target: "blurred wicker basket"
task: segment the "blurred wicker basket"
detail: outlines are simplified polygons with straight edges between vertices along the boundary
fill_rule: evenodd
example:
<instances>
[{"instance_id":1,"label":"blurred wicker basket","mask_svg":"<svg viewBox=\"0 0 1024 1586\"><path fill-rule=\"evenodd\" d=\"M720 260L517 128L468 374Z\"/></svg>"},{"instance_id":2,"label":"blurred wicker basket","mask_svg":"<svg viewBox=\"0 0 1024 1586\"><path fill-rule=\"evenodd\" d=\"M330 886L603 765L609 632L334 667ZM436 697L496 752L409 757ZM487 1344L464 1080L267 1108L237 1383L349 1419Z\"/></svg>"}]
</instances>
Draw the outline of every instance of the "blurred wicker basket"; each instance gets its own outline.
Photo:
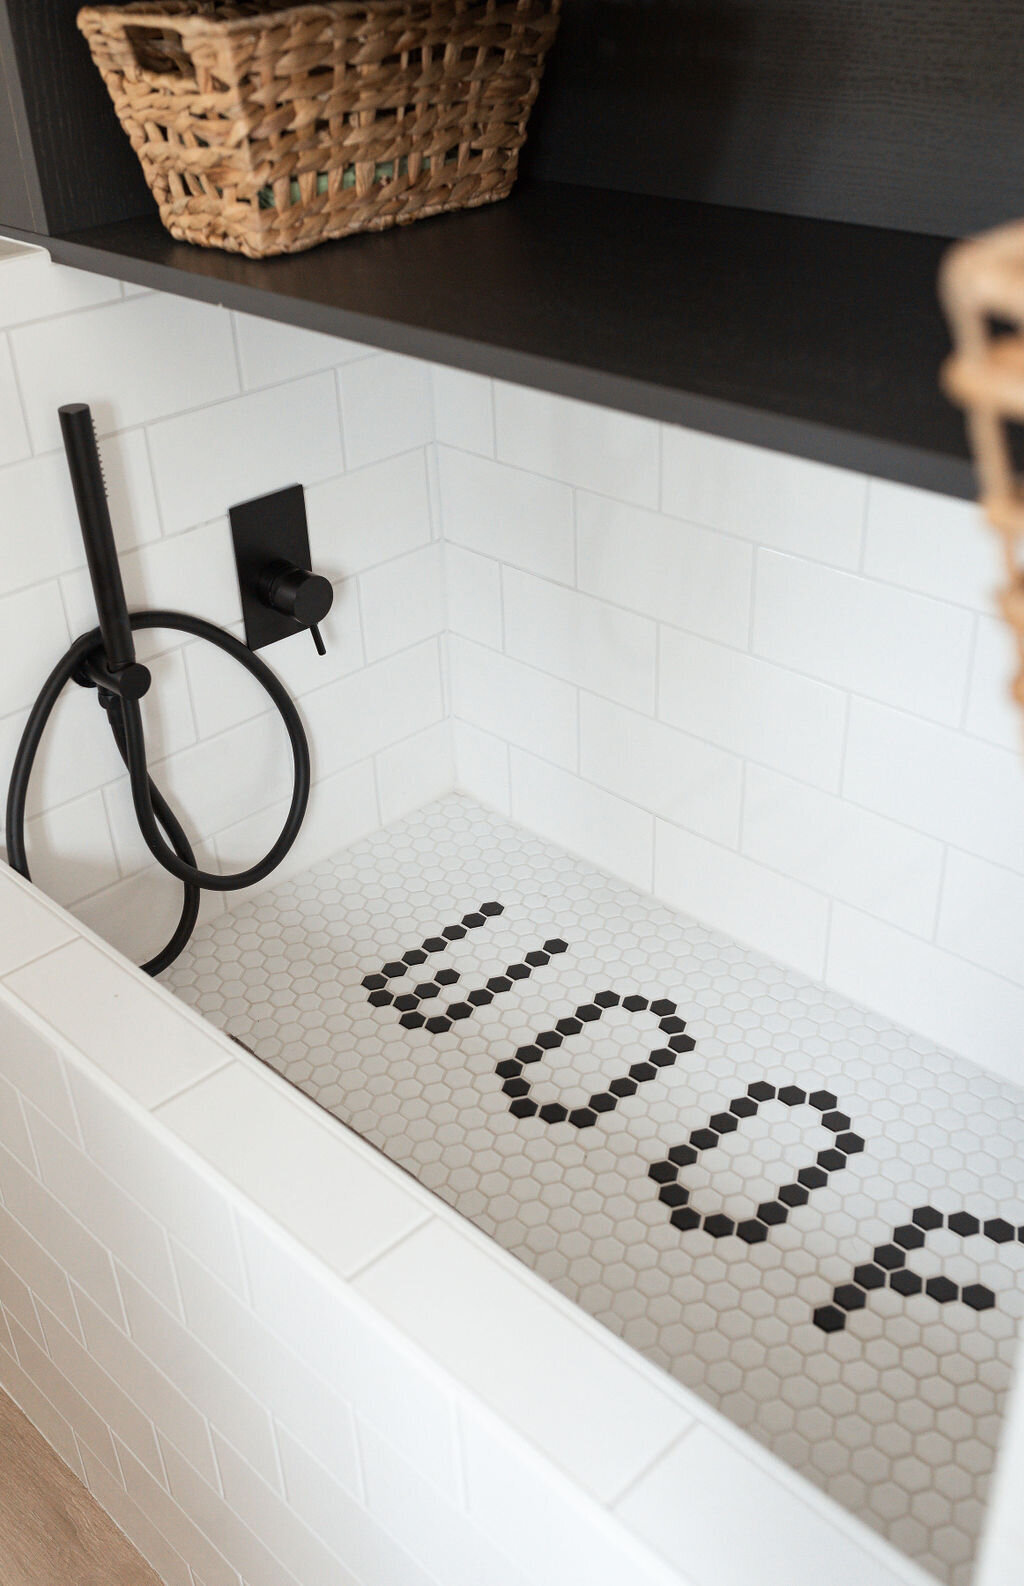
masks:
<instances>
[{"instance_id":1,"label":"blurred wicker basket","mask_svg":"<svg viewBox=\"0 0 1024 1586\"><path fill-rule=\"evenodd\" d=\"M557 28L560 0L338 0L297 6L280 0L137 0L127 5L87 6L77 18L170 232L181 240L258 257L304 250L322 241L499 200L510 192L546 55Z\"/></svg>"}]
</instances>

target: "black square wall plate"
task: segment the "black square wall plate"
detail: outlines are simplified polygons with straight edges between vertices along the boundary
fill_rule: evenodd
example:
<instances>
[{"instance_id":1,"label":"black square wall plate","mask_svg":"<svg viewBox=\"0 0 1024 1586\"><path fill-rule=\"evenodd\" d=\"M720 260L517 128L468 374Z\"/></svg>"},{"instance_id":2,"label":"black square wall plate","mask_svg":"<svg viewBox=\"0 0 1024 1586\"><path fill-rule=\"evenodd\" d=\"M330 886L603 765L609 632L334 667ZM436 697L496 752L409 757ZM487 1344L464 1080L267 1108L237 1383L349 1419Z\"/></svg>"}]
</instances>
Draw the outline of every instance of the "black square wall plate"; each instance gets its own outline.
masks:
<instances>
[{"instance_id":1,"label":"black square wall plate","mask_svg":"<svg viewBox=\"0 0 1024 1586\"><path fill-rule=\"evenodd\" d=\"M310 550L303 486L294 485L231 507L229 513L238 575L246 642L250 649L256 650L306 629L293 618L266 605L260 586L268 568L276 563L287 563L303 569L310 568Z\"/></svg>"}]
</instances>

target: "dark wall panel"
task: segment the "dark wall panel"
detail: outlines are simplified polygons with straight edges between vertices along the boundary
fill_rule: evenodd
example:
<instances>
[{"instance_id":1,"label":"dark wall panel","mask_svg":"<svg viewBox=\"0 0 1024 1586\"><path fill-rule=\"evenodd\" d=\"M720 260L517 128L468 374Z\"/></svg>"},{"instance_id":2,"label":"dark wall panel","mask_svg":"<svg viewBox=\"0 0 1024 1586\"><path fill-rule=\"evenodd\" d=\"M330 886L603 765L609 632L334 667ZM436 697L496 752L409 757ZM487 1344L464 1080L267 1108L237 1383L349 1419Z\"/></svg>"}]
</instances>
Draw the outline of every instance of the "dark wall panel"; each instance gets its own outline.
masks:
<instances>
[{"instance_id":1,"label":"dark wall panel","mask_svg":"<svg viewBox=\"0 0 1024 1586\"><path fill-rule=\"evenodd\" d=\"M528 145L530 170L551 179L945 235L958 235L1024 213L1024 7L1019 0L565 0L564 18Z\"/></svg>"},{"instance_id":2,"label":"dark wall panel","mask_svg":"<svg viewBox=\"0 0 1024 1586\"><path fill-rule=\"evenodd\" d=\"M42 209L20 94L17 75L13 70L13 54L5 17L0 9L0 221L13 228L33 230L39 229L42 219Z\"/></svg>"},{"instance_id":3,"label":"dark wall panel","mask_svg":"<svg viewBox=\"0 0 1024 1586\"><path fill-rule=\"evenodd\" d=\"M117 120L107 91L74 20L82 0L0 0L0 10L5 11L13 46L12 61L19 72L45 212L46 230L55 233L156 211L134 153ZM0 218L18 224L0 208ZM5 31L0 17L0 39Z\"/></svg>"}]
</instances>

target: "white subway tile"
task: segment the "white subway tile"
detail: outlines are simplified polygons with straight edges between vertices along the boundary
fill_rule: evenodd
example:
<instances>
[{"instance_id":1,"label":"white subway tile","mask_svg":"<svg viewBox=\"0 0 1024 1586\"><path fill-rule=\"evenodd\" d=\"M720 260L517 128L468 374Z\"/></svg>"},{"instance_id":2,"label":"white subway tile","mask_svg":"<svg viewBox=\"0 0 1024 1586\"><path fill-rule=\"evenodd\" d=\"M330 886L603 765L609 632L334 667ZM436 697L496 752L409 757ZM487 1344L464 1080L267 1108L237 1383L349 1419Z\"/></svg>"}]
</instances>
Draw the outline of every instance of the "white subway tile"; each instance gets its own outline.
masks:
<instances>
[{"instance_id":1,"label":"white subway tile","mask_svg":"<svg viewBox=\"0 0 1024 1586\"><path fill-rule=\"evenodd\" d=\"M364 345L271 320L236 312L233 316L244 387L250 389L277 384L367 356L371 350Z\"/></svg>"},{"instance_id":2,"label":"white subway tile","mask_svg":"<svg viewBox=\"0 0 1024 1586\"><path fill-rule=\"evenodd\" d=\"M499 649L502 642L502 595L499 563L450 543L444 546L444 580L448 629L455 634Z\"/></svg>"},{"instance_id":3,"label":"white subway tile","mask_svg":"<svg viewBox=\"0 0 1024 1586\"><path fill-rule=\"evenodd\" d=\"M673 1402L539 1292L536 1281L485 1254L478 1243L434 1219L383 1256L357 1278L355 1286L383 1314L435 1360L594 1495L609 1500L682 1431L689 1419ZM502 1346L496 1353L492 1342L500 1335Z\"/></svg>"},{"instance_id":4,"label":"white subway tile","mask_svg":"<svg viewBox=\"0 0 1024 1586\"><path fill-rule=\"evenodd\" d=\"M282 388L250 394L155 424L149 429L149 442L157 490L166 532L177 532L222 515L231 506L289 485L310 483L340 473L343 468L333 375L325 372L297 380Z\"/></svg>"},{"instance_id":5,"label":"white subway tile","mask_svg":"<svg viewBox=\"0 0 1024 1586\"><path fill-rule=\"evenodd\" d=\"M12 1085L5 1079L0 1078L0 1143L31 1172L36 1172L35 1158L19 1095Z\"/></svg>"},{"instance_id":6,"label":"white subway tile","mask_svg":"<svg viewBox=\"0 0 1024 1586\"><path fill-rule=\"evenodd\" d=\"M988 528L977 505L898 483L872 479L868 481L868 510L863 569L866 574L939 599L985 611L992 610L994 592L1001 579L997 538Z\"/></svg>"},{"instance_id":7,"label":"white subway tile","mask_svg":"<svg viewBox=\"0 0 1024 1586\"><path fill-rule=\"evenodd\" d=\"M846 1527L838 1528L832 1516L796 1494L787 1481L779 1480L709 1427L698 1426L652 1469L617 1506L617 1512L638 1534L698 1586L813 1586L818 1586L826 1576L832 1586L898 1586L901 1577L886 1567L875 1548L862 1546ZM742 1519L739 1523L723 1524L722 1495L727 1494L729 1513Z\"/></svg>"},{"instance_id":8,"label":"white subway tile","mask_svg":"<svg viewBox=\"0 0 1024 1586\"><path fill-rule=\"evenodd\" d=\"M460 1508L444 1502L436 1490L371 1427L362 1424L359 1435L363 1469L367 1490L367 1507L371 1515L427 1570L432 1580L443 1581L446 1586L535 1586L519 1567L497 1550L491 1539Z\"/></svg>"},{"instance_id":9,"label":"white subway tile","mask_svg":"<svg viewBox=\"0 0 1024 1586\"><path fill-rule=\"evenodd\" d=\"M5 590L23 587L84 565L84 551L66 462L63 453L50 453L0 470L0 579ZM123 553L159 537L160 530L144 435L141 429L105 438L101 450L115 540Z\"/></svg>"},{"instance_id":10,"label":"white subway tile","mask_svg":"<svg viewBox=\"0 0 1024 1586\"><path fill-rule=\"evenodd\" d=\"M577 777L515 749L511 752L511 813L514 820L615 875L620 876L640 890L650 891L652 874L654 821L650 814Z\"/></svg>"},{"instance_id":11,"label":"white subway tile","mask_svg":"<svg viewBox=\"0 0 1024 1586\"><path fill-rule=\"evenodd\" d=\"M519 386L495 383L497 457L514 466L644 506L658 507L659 435L655 422Z\"/></svg>"},{"instance_id":12,"label":"white subway tile","mask_svg":"<svg viewBox=\"0 0 1024 1586\"><path fill-rule=\"evenodd\" d=\"M443 632L445 625L441 546L432 544L359 576L359 593L367 661L372 662Z\"/></svg>"},{"instance_id":13,"label":"white subway tile","mask_svg":"<svg viewBox=\"0 0 1024 1586\"><path fill-rule=\"evenodd\" d=\"M76 311L121 298L121 283L92 273L55 264L44 250L26 248L15 253L5 253L0 261L0 326L5 328L29 321Z\"/></svg>"},{"instance_id":14,"label":"white subway tile","mask_svg":"<svg viewBox=\"0 0 1024 1586\"><path fill-rule=\"evenodd\" d=\"M228 522L223 518L120 557L120 567L129 609L155 608L182 612L224 626L239 622L242 615L237 575ZM61 582L73 631L77 634L96 627L95 603L87 573L83 570L62 576ZM135 633L135 644L139 658L147 662L157 654L189 641L188 637L170 628Z\"/></svg>"},{"instance_id":15,"label":"white subway tile","mask_svg":"<svg viewBox=\"0 0 1024 1586\"><path fill-rule=\"evenodd\" d=\"M215 1437L222 1484L227 1503L236 1517L306 1586L360 1586L360 1579L347 1567L353 1555L362 1563L368 1522L365 1513L338 1487L327 1479L332 1501L325 1517L329 1528L339 1533L340 1556L305 1518L312 1505L309 1489L297 1491L295 1504L285 1503L261 1481L245 1460ZM361 1579L384 1579L398 1586L408 1586L402 1574L380 1568L383 1561L370 1555L368 1576L361 1571ZM294 1446L286 1433L279 1434L283 1449ZM415 1586L430 1586L426 1582L416 1581Z\"/></svg>"},{"instance_id":16,"label":"white subway tile","mask_svg":"<svg viewBox=\"0 0 1024 1586\"><path fill-rule=\"evenodd\" d=\"M271 1334L255 1315L185 1251L176 1249L175 1256L187 1322L194 1335L269 1409L275 1421L287 1427L331 1471L335 1479L355 1494L360 1488L359 1460L355 1437L355 1425L350 1406L332 1392L325 1382ZM187 1446L179 1441L176 1445L190 1458ZM204 1468L198 1459L191 1459L198 1470Z\"/></svg>"},{"instance_id":17,"label":"white subway tile","mask_svg":"<svg viewBox=\"0 0 1024 1586\"><path fill-rule=\"evenodd\" d=\"M445 538L466 548L543 576L571 584L574 577L574 536L572 491L565 485L461 451L442 447L439 451L439 473Z\"/></svg>"},{"instance_id":18,"label":"white subway tile","mask_svg":"<svg viewBox=\"0 0 1024 1586\"><path fill-rule=\"evenodd\" d=\"M52 1296L59 1319L77 1334L73 1308L69 1308L66 1284L59 1284L50 1265L55 1262L67 1277L75 1280L107 1314L120 1323L122 1311L109 1251L31 1174L4 1153L4 1199L8 1214L20 1225L30 1240L41 1246L48 1260L41 1262L25 1239L12 1243L11 1253L26 1258L25 1281L40 1280L36 1293L48 1303Z\"/></svg>"},{"instance_id":19,"label":"white subway tile","mask_svg":"<svg viewBox=\"0 0 1024 1586\"><path fill-rule=\"evenodd\" d=\"M306 498L313 568L336 581L414 549L432 539L425 455L420 449L358 470L308 489Z\"/></svg>"},{"instance_id":20,"label":"white subway tile","mask_svg":"<svg viewBox=\"0 0 1024 1586\"><path fill-rule=\"evenodd\" d=\"M103 1418L49 1356L15 1321L10 1328L25 1377L31 1382L34 1388L66 1421L113 1473L118 1471L118 1463L110 1433Z\"/></svg>"},{"instance_id":21,"label":"white subway tile","mask_svg":"<svg viewBox=\"0 0 1024 1586\"><path fill-rule=\"evenodd\" d=\"M504 573L506 650L516 658L631 707L649 712L654 709L656 626L653 621L510 568Z\"/></svg>"},{"instance_id":22,"label":"white subway tile","mask_svg":"<svg viewBox=\"0 0 1024 1586\"><path fill-rule=\"evenodd\" d=\"M376 765L381 807L381 818L386 825L453 791L455 778L451 724L447 719L377 754Z\"/></svg>"},{"instance_id":23,"label":"white subway tile","mask_svg":"<svg viewBox=\"0 0 1024 1586\"><path fill-rule=\"evenodd\" d=\"M867 701L852 700L843 795L927 834L1024 873L1024 822L1020 819L1024 792L1024 770L1020 756Z\"/></svg>"},{"instance_id":24,"label":"white subway tile","mask_svg":"<svg viewBox=\"0 0 1024 1586\"><path fill-rule=\"evenodd\" d=\"M229 1207L222 1194L188 1164L159 1127L144 1126L138 1116L102 1089L91 1074L75 1069L68 1075L85 1148L96 1164L169 1230L176 1240L235 1290L244 1291L240 1254Z\"/></svg>"},{"instance_id":25,"label":"white subway tile","mask_svg":"<svg viewBox=\"0 0 1024 1586\"><path fill-rule=\"evenodd\" d=\"M766 662L669 629L660 630L659 715L670 724L741 755L829 789L837 788L842 764L845 700L837 690L797 675Z\"/></svg>"},{"instance_id":26,"label":"white subway tile","mask_svg":"<svg viewBox=\"0 0 1024 1586\"><path fill-rule=\"evenodd\" d=\"M380 819L373 763L369 760L325 778L313 780L308 807L296 842L273 874L275 884L310 867L380 827ZM218 870L227 874L252 865L269 847L284 823L289 801L282 801L215 834L214 843Z\"/></svg>"},{"instance_id":27,"label":"white subway tile","mask_svg":"<svg viewBox=\"0 0 1024 1586\"><path fill-rule=\"evenodd\" d=\"M152 863L131 876L73 904L71 910L75 917L133 963L140 965L152 958L170 938L181 914L182 895L181 884L172 879L160 866ZM199 923L204 924L224 910L224 894L204 891L200 904ZM126 799L126 820L130 804Z\"/></svg>"},{"instance_id":28,"label":"white subway tile","mask_svg":"<svg viewBox=\"0 0 1024 1586\"><path fill-rule=\"evenodd\" d=\"M26 803L27 816L33 817L70 799L99 787L123 774L124 768L98 705L96 692L72 686L62 692L51 715L35 760ZM10 768L28 716L17 714L0 719L0 764L5 778ZM45 669L40 671L40 684Z\"/></svg>"},{"instance_id":29,"label":"white subway tile","mask_svg":"<svg viewBox=\"0 0 1024 1586\"><path fill-rule=\"evenodd\" d=\"M6 637L3 668L0 672L0 715L6 715L32 704L52 667L68 646L70 635L57 580L50 581L0 598L0 630Z\"/></svg>"},{"instance_id":30,"label":"white subway tile","mask_svg":"<svg viewBox=\"0 0 1024 1586\"><path fill-rule=\"evenodd\" d=\"M150 759L150 775L189 832L199 859L210 858L203 848L203 839L291 796L293 762L284 725L276 712L270 712L185 748L164 759ZM121 869L129 873L147 864L150 852L137 828L127 776L104 790ZM278 830L268 818L266 828L272 840Z\"/></svg>"},{"instance_id":31,"label":"white subway tile","mask_svg":"<svg viewBox=\"0 0 1024 1586\"><path fill-rule=\"evenodd\" d=\"M583 691L580 697L580 771L583 776L608 791L720 843L735 847L738 840L742 778L742 762L731 754Z\"/></svg>"},{"instance_id":32,"label":"white subway tile","mask_svg":"<svg viewBox=\"0 0 1024 1586\"><path fill-rule=\"evenodd\" d=\"M433 416L429 365L418 360L389 353L378 353L342 367L337 376L340 393L346 463L349 468L359 468L428 444L433 440Z\"/></svg>"},{"instance_id":33,"label":"white subway tile","mask_svg":"<svg viewBox=\"0 0 1024 1586\"><path fill-rule=\"evenodd\" d=\"M496 1418L465 1410L461 1416L466 1464L469 1512L486 1536L515 1561L533 1586L564 1586L571 1581L594 1586L683 1586L679 1576L660 1565L608 1511L562 1480L546 1461L499 1425Z\"/></svg>"},{"instance_id":34,"label":"white subway tile","mask_svg":"<svg viewBox=\"0 0 1024 1586\"><path fill-rule=\"evenodd\" d=\"M858 565L864 519L867 482L863 476L827 465L668 425L663 428L662 510L692 522L727 531L754 542L851 569Z\"/></svg>"},{"instance_id":35,"label":"white subway tile","mask_svg":"<svg viewBox=\"0 0 1024 1586\"><path fill-rule=\"evenodd\" d=\"M25 822L26 851L33 882L57 902L67 906L111 883L118 875L117 861L110 834L103 797L96 791Z\"/></svg>"},{"instance_id":36,"label":"white subway tile","mask_svg":"<svg viewBox=\"0 0 1024 1586\"><path fill-rule=\"evenodd\" d=\"M15 885L6 874L0 871L0 975L5 975L32 960L38 958L71 939L73 930L60 915L33 896L25 887ZM27 1035L26 1042L34 1047L34 1039ZM31 1059L26 1059L25 1067L31 1066Z\"/></svg>"},{"instance_id":37,"label":"white subway tile","mask_svg":"<svg viewBox=\"0 0 1024 1586\"><path fill-rule=\"evenodd\" d=\"M1024 713L1011 694L1011 686L1021 666L1015 638L1007 623L1000 618L979 615L972 663L967 708L964 724L966 731L1018 753L1024 739Z\"/></svg>"},{"instance_id":38,"label":"white subway tile","mask_svg":"<svg viewBox=\"0 0 1024 1586\"><path fill-rule=\"evenodd\" d=\"M30 1290L19 1274L0 1255L0 1315L6 1314L20 1325L39 1347L45 1349L45 1340L40 1326ZM8 1324L5 1320L0 1336L10 1337Z\"/></svg>"},{"instance_id":39,"label":"white subway tile","mask_svg":"<svg viewBox=\"0 0 1024 1586\"><path fill-rule=\"evenodd\" d=\"M72 1427L65 1417L58 1412L14 1358L14 1345L11 1341L9 1353L7 1347L11 1336L0 1315L0 1386L9 1395L64 1462L77 1475L83 1475Z\"/></svg>"},{"instance_id":40,"label":"white subway tile","mask_svg":"<svg viewBox=\"0 0 1024 1586\"><path fill-rule=\"evenodd\" d=\"M72 1215L79 1219L163 1304L175 1310L179 1309L168 1244L164 1228L29 1104L27 1112L42 1183Z\"/></svg>"},{"instance_id":41,"label":"white subway tile","mask_svg":"<svg viewBox=\"0 0 1024 1586\"><path fill-rule=\"evenodd\" d=\"M32 1290L73 1335L79 1336L79 1326L67 1273L10 1213L0 1207L0 1249L10 1265L7 1272L15 1271L20 1284ZM22 1313L11 1305L11 1311L43 1349L43 1336L32 1304ZM5 1293L3 1304L10 1305Z\"/></svg>"},{"instance_id":42,"label":"white subway tile","mask_svg":"<svg viewBox=\"0 0 1024 1586\"><path fill-rule=\"evenodd\" d=\"M169 1544L188 1560L194 1571L201 1570L203 1586L241 1586L239 1575L195 1522L195 1518L134 1457L122 1444L117 1446L117 1457L129 1495ZM192 1470L181 1456L174 1457L172 1449L172 1467L180 1486L183 1472ZM219 1527L204 1514L212 1534L219 1537ZM205 1493L210 1491L193 1471L192 1478Z\"/></svg>"},{"instance_id":43,"label":"white subway tile","mask_svg":"<svg viewBox=\"0 0 1024 1586\"><path fill-rule=\"evenodd\" d=\"M121 429L230 397L239 389L228 313L181 297L159 294L116 303L26 326L10 333L17 362L35 451L55 449L62 445L57 410L60 404L89 400L100 433ZM187 461L193 467L205 447Z\"/></svg>"},{"instance_id":44,"label":"white subway tile","mask_svg":"<svg viewBox=\"0 0 1024 1586\"><path fill-rule=\"evenodd\" d=\"M80 1291L76 1296L86 1347L97 1364L128 1393L136 1405L209 1481L216 1482L217 1474L208 1425L203 1414L182 1390L194 1385L184 1378L178 1386L146 1356L136 1344Z\"/></svg>"},{"instance_id":45,"label":"white subway tile","mask_svg":"<svg viewBox=\"0 0 1024 1586\"><path fill-rule=\"evenodd\" d=\"M296 1577L238 1515L235 1504L224 1499L202 1479L174 1449L165 1443L165 1460L171 1492L190 1517L198 1522L204 1531L221 1543L244 1574L247 1586L297 1586ZM346 1573L340 1572L332 1586L353 1586ZM268 1516L277 1514L269 1505L271 1494L265 1485L255 1488L266 1496ZM232 1496L237 1498L237 1507L243 1507L241 1496L235 1493L232 1481ZM312 1576L302 1581L302 1586L315 1586ZM260 1530L267 1533L273 1527L261 1525ZM322 1579L316 1578L316 1586L323 1586ZM220 1459L221 1446L218 1441L217 1453Z\"/></svg>"},{"instance_id":46,"label":"white subway tile","mask_svg":"<svg viewBox=\"0 0 1024 1586\"><path fill-rule=\"evenodd\" d=\"M942 868L943 849L941 843L842 800L753 765L746 772L742 849L750 857L824 893L836 897L918 935L930 937L934 927Z\"/></svg>"},{"instance_id":47,"label":"white subway tile","mask_svg":"<svg viewBox=\"0 0 1024 1586\"><path fill-rule=\"evenodd\" d=\"M95 1499L153 1568L163 1586L194 1586L194 1578L182 1557L166 1541L147 1516L127 1494L120 1481L114 1479L83 1443L82 1452L87 1483Z\"/></svg>"},{"instance_id":48,"label":"white subway tile","mask_svg":"<svg viewBox=\"0 0 1024 1586\"><path fill-rule=\"evenodd\" d=\"M673 625L728 644L745 647L748 639L754 552L748 543L677 520L582 492L577 497L579 587L585 591Z\"/></svg>"},{"instance_id":49,"label":"white subway tile","mask_svg":"<svg viewBox=\"0 0 1024 1586\"><path fill-rule=\"evenodd\" d=\"M320 778L400 741L442 719L443 711L438 643L434 639L370 666L346 679L310 694L303 700L303 714L314 755L315 774Z\"/></svg>"},{"instance_id":50,"label":"white subway tile","mask_svg":"<svg viewBox=\"0 0 1024 1586\"><path fill-rule=\"evenodd\" d=\"M26 1020L24 1008L0 985L0 1068L15 1089L30 1100L66 1134L77 1142L80 1138L63 1066L53 1044L36 1028L37 1020ZM7 889L0 887L0 896Z\"/></svg>"},{"instance_id":51,"label":"white subway tile","mask_svg":"<svg viewBox=\"0 0 1024 1586\"><path fill-rule=\"evenodd\" d=\"M119 1267L118 1274L132 1340L147 1359L183 1391L195 1407L234 1444L246 1450L247 1456L268 1481L275 1482L277 1469L271 1420L267 1408L228 1371L176 1317L166 1310L129 1274Z\"/></svg>"},{"instance_id":52,"label":"white subway tile","mask_svg":"<svg viewBox=\"0 0 1024 1586\"><path fill-rule=\"evenodd\" d=\"M191 1021L178 1013L168 994L154 996L152 984L87 941L77 940L7 978L8 988L119 1086L144 1105L152 1107L224 1064L219 1044L204 1040Z\"/></svg>"},{"instance_id":53,"label":"white subway tile","mask_svg":"<svg viewBox=\"0 0 1024 1586\"><path fill-rule=\"evenodd\" d=\"M314 1272L275 1235L246 1218L239 1221L254 1312L311 1369L319 1375L412 1462L425 1477L449 1496L458 1498L459 1484L456 1467L452 1400L426 1368L381 1327L378 1319L320 1272Z\"/></svg>"},{"instance_id":54,"label":"white subway tile","mask_svg":"<svg viewBox=\"0 0 1024 1586\"><path fill-rule=\"evenodd\" d=\"M312 1532L346 1564L345 1578L354 1581L386 1581L389 1586L434 1586L434 1579L384 1530L332 1479L332 1475L288 1434L282 1431L279 1442L291 1512L283 1510L275 1516L280 1554L291 1561L307 1581L316 1578L301 1567L308 1533ZM230 1461L230 1476L225 1476L225 1490L229 1491L229 1478L234 1477L234 1488L249 1506L261 1504L262 1496L236 1461ZM329 1576L325 1586L335 1586L336 1576ZM304 1524L297 1528L294 1515Z\"/></svg>"},{"instance_id":55,"label":"white subway tile","mask_svg":"<svg viewBox=\"0 0 1024 1586\"><path fill-rule=\"evenodd\" d=\"M236 1062L162 1106L158 1114L163 1123L298 1239L340 1273L350 1274L422 1221L425 1214L418 1202L353 1148L335 1120L317 1114L312 1104L299 1105L283 1085ZM339 1207L360 1206L359 1218L338 1217ZM224 1130L223 1118L234 1119L232 1130Z\"/></svg>"},{"instance_id":56,"label":"white subway tile","mask_svg":"<svg viewBox=\"0 0 1024 1586\"><path fill-rule=\"evenodd\" d=\"M824 969L829 900L800 883L766 869L747 858L659 820L655 840L654 894L704 923L777 958L818 980Z\"/></svg>"},{"instance_id":57,"label":"white subway tile","mask_svg":"<svg viewBox=\"0 0 1024 1586\"><path fill-rule=\"evenodd\" d=\"M453 714L513 744L571 769L577 768L577 690L569 684L491 650L454 637L449 642Z\"/></svg>"},{"instance_id":58,"label":"white subway tile","mask_svg":"<svg viewBox=\"0 0 1024 1586\"><path fill-rule=\"evenodd\" d=\"M1024 877L951 848L947 857L936 943L986 969L1024 985L1024 935L1020 926L1024 917Z\"/></svg>"},{"instance_id":59,"label":"white subway tile","mask_svg":"<svg viewBox=\"0 0 1024 1586\"><path fill-rule=\"evenodd\" d=\"M148 1418L117 1381L101 1368L93 1356L42 1306L41 1319L50 1357L56 1367L85 1399L111 1432L117 1435L154 1476L161 1478L161 1465L154 1430Z\"/></svg>"},{"instance_id":60,"label":"white subway tile","mask_svg":"<svg viewBox=\"0 0 1024 1586\"><path fill-rule=\"evenodd\" d=\"M489 807L508 815L510 807L509 752L504 740L460 720L452 722L453 730L457 786L459 790L473 796Z\"/></svg>"},{"instance_id":61,"label":"white subway tile","mask_svg":"<svg viewBox=\"0 0 1024 1586\"><path fill-rule=\"evenodd\" d=\"M772 661L952 726L959 723L965 695L973 628L968 612L905 591L772 552L760 552L756 571L753 650Z\"/></svg>"},{"instance_id":62,"label":"white subway tile","mask_svg":"<svg viewBox=\"0 0 1024 1586\"><path fill-rule=\"evenodd\" d=\"M828 983L837 990L1016 1083L1024 1083L1024 1069L1019 1032L1024 1024L1024 991L1001 978L841 904L834 905L827 970Z\"/></svg>"},{"instance_id":63,"label":"white subway tile","mask_svg":"<svg viewBox=\"0 0 1024 1586\"><path fill-rule=\"evenodd\" d=\"M28 457L33 449L31 445L19 394L9 342L4 334L0 332L0 466Z\"/></svg>"},{"instance_id":64,"label":"white subway tile","mask_svg":"<svg viewBox=\"0 0 1024 1586\"><path fill-rule=\"evenodd\" d=\"M493 386L488 378L449 367L434 364L431 368L436 438L440 443L457 447L486 456L494 456Z\"/></svg>"},{"instance_id":65,"label":"white subway tile","mask_svg":"<svg viewBox=\"0 0 1024 1586\"><path fill-rule=\"evenodd\" d=\"M319 656L309 631L296 632L257 653L270 668L294 699L360 668L363 663L361 631L355 582L351 581L336 587L334 605L320 627L327 650L326 656ZM207 738L275 709L272 701L262 685L226 651L198 639L182 647L192 707L199 738ZM234 636L241 639L244 633L240 623Z\"/></svg>"}]
</instances>

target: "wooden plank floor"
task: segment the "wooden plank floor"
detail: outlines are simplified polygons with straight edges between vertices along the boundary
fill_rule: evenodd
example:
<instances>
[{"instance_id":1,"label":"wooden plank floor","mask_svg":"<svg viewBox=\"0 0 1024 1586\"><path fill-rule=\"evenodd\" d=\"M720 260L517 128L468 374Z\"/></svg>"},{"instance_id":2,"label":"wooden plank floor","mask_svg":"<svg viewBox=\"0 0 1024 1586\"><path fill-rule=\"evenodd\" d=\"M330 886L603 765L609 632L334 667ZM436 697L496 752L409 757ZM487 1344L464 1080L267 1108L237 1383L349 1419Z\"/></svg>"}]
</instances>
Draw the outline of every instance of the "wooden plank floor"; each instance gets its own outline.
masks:
<instances>
[{"instance_id":1,"label":"wooden plank floor","mask_svg":"<svg viewBox=\"0 0 1024 1586\"><path fill-rule=\"evenodd\" d=\"M0 1391L0 1583L4 1586L161 1586L159 1578L7 1395Z\"/></svg>"}]
</instances>

